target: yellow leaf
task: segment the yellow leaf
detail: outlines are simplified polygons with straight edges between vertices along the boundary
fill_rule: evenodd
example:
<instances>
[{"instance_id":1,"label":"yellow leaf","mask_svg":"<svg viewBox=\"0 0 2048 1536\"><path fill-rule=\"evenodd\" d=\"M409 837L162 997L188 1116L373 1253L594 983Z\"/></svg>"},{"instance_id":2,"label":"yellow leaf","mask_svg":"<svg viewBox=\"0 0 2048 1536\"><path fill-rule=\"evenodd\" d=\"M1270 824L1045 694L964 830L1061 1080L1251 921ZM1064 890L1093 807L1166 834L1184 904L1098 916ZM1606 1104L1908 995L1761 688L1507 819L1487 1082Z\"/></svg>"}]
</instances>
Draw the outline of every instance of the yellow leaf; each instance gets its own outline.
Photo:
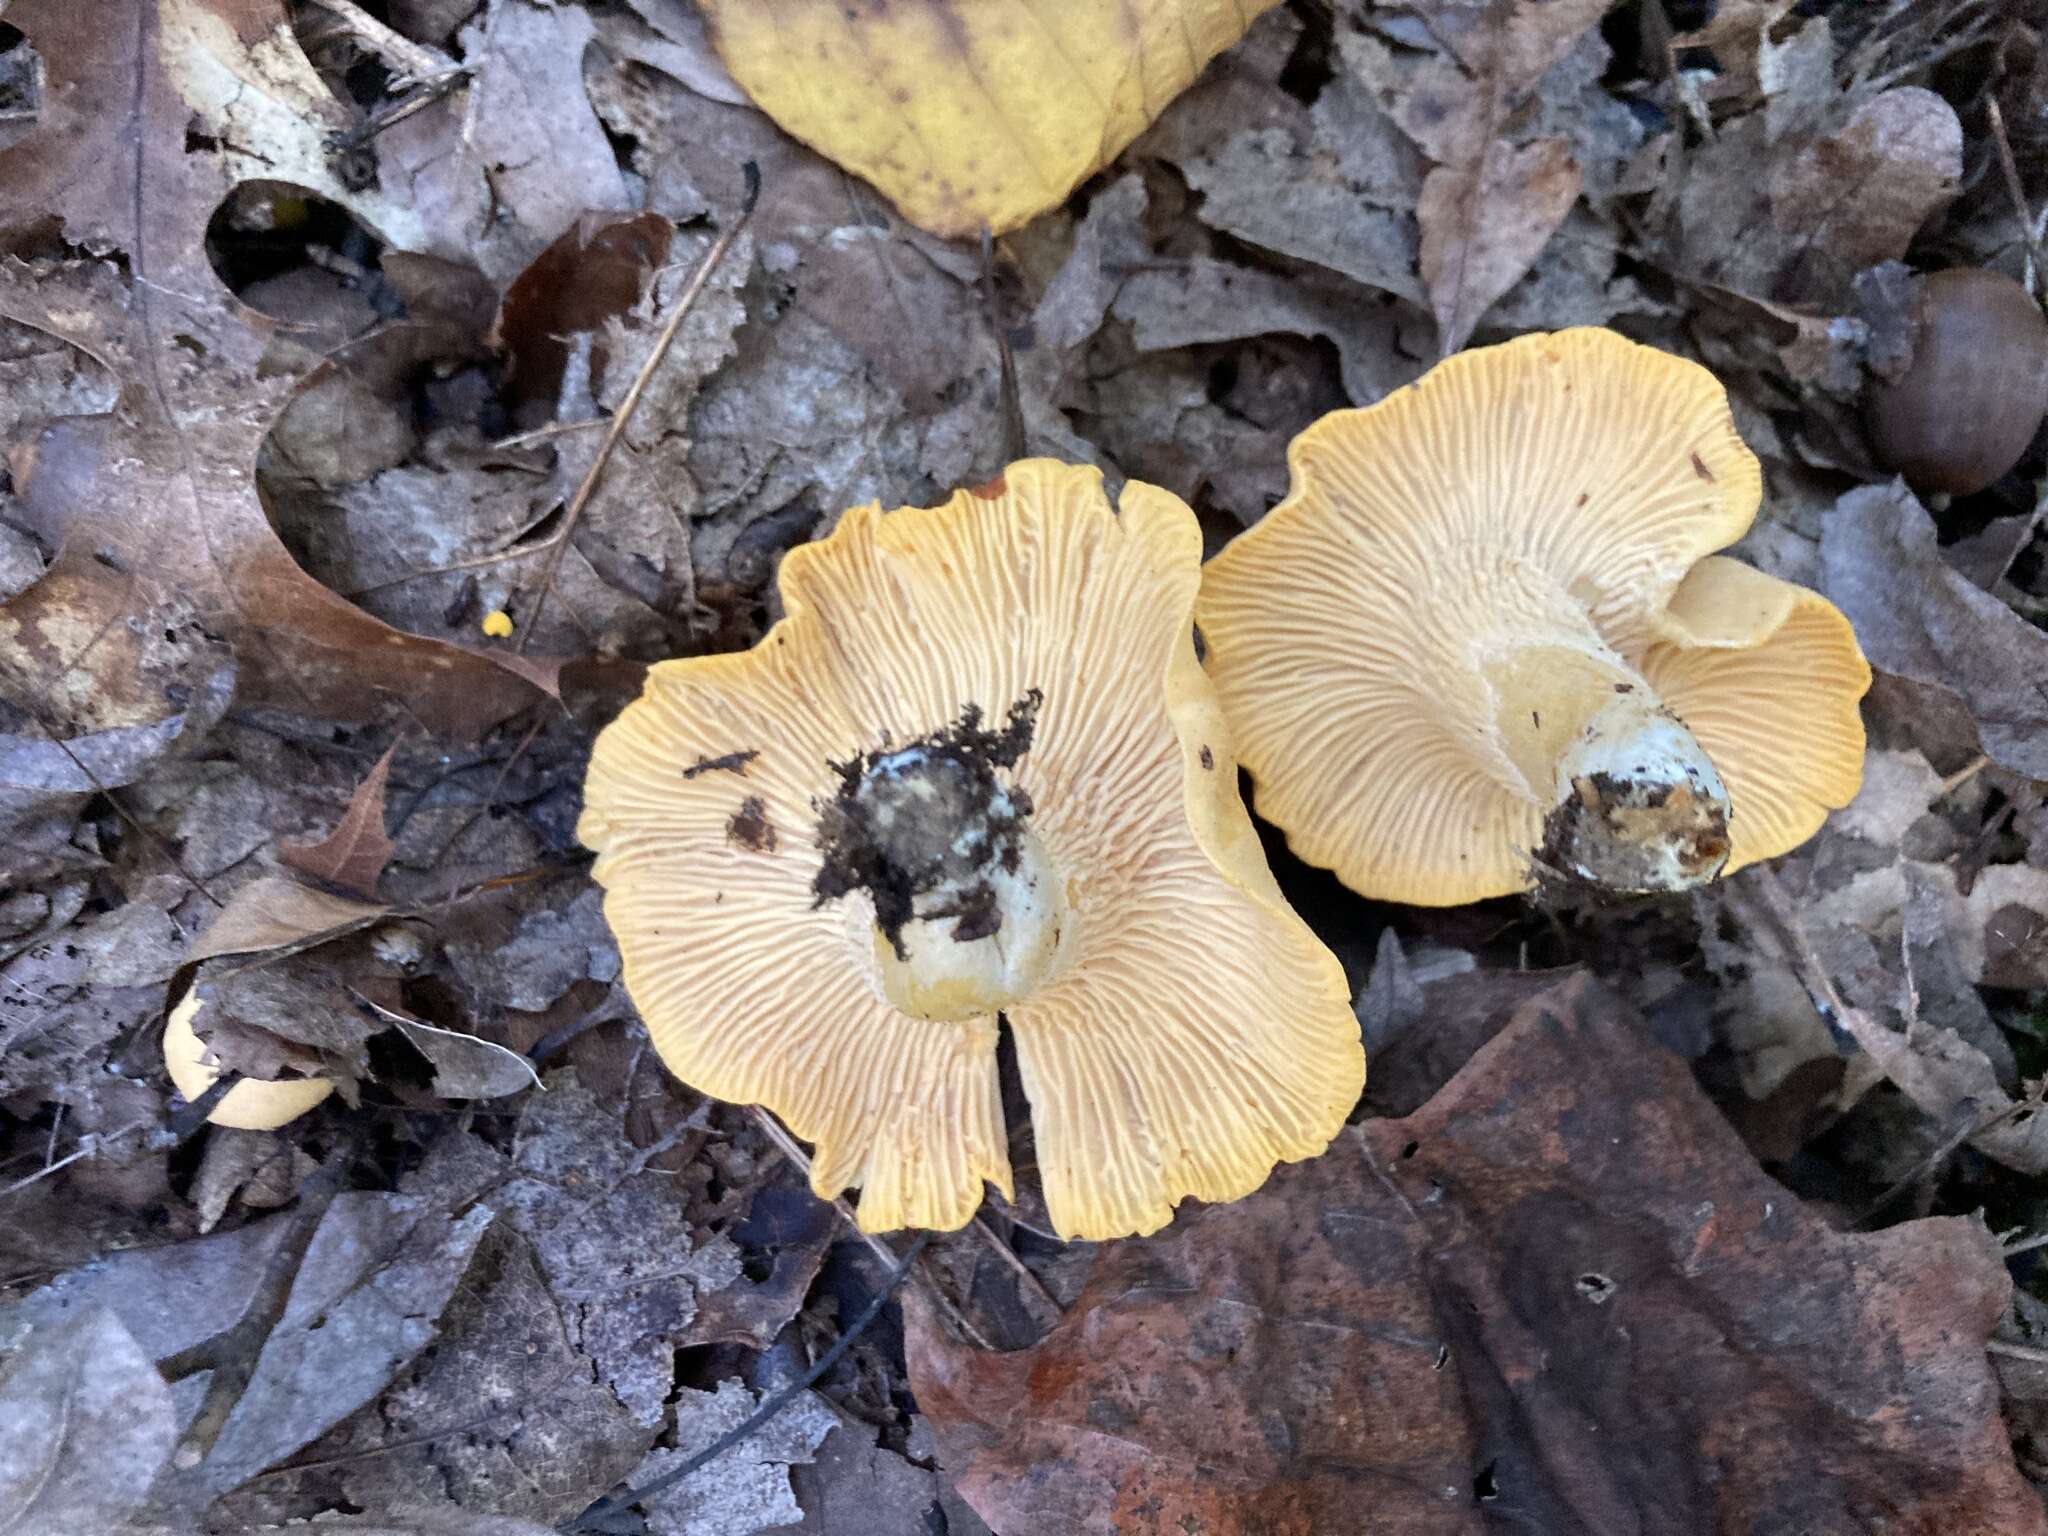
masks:
<instances>
[{"instance_id":1,"label":"yellow leaf","mask_svg":"<svg viewBox=\"0 0 2048 1536\"><path fill-rule=\"evenodd\" d=\"M1011 230L1062 201L1075 186L1113 159L1276 0L894 0L888 4L839 0L702 0L720 56L738 83L787 132L880 188L912 223L947 237Z\"/></svg>"},{"instance_id":2,"label":"yellow leaf","mask_svg":"<svg viewBox=\"0 0 2048 1536\"><path fill-rule=\"evenodd\" d=\"M514 624L509 615L503 610L493 610L485 615L481 622L482 631L488 638L508 638L514 631Z\"/></svg>"}]
</instances>

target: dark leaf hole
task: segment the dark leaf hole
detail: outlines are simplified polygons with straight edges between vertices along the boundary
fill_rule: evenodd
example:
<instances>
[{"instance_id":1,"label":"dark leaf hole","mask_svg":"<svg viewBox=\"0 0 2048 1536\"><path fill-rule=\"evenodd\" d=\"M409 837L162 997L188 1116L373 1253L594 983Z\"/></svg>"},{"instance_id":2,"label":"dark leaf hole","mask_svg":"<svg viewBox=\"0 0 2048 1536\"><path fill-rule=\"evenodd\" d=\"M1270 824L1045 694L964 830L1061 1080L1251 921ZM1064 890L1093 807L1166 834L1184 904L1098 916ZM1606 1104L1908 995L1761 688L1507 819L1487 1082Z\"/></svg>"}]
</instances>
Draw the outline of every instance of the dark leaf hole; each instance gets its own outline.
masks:
<instances>
[{"instance_id":1,"label":"dark leaf hole","mask_svg":"<svg viewBox=\"0 0 2048 1536\"><path fill-rule=\"evenodd\" d=\"M44 90L44 62L21 30L9 24L0 23L0 151L10 147L32 132L40 115Z\"/></svg>"},{"instance_id":2,"label":"dark leaf hole","mask_svg":"<svg viewBox=\"0 0 2048 1536\"><path fill-rule=\"evenodd\" d=\"M1576 1288L1584 1298L1595 1305L1601 1305L1610 1299L1617 1289L1617 1283L1610 1277L1592 1271L1577 1277Z\"/></svg>"},{"instance_id":3,"label":"dark leaf hole","mask_svg":"<svg viewBox=\"0 0 2048 1536\"><path fill-rule=\"evenodd\" d=\"M1477 1474L1473 1480L1473 1491L1475 1499L1483 1502L1499 1498L1499 1490L1495 1474L1497 1462L1489 1461Z\"/></svg>"},{"instance_id":4,"label":"dark leaf hole","mask_svg":"<svg viewBox=\"0 0 2048 1536\"><path fill-rule=\"evenodd\" d=\"M1402 1147L1399 1154L1400 1160L1410 1160L1419 1152L1420 1141L1411 1140Z\"/></svg>"},{"instance_id":5,"label":"dark leaf hole","mask_svg":"<svg viewBox=\"0 0 2048 1536\"><path fill-rule=\"evenodd\" d=\"M336 293L358 294L357 305L370 308L366 291L375 281L383 243L340 205L308 189L285 182L255 180L240 184L218 205L207 227L206 255L221 281L253 308L279 319L302 322L316 302L334 306Z\"/></svg>"}]
</instances>

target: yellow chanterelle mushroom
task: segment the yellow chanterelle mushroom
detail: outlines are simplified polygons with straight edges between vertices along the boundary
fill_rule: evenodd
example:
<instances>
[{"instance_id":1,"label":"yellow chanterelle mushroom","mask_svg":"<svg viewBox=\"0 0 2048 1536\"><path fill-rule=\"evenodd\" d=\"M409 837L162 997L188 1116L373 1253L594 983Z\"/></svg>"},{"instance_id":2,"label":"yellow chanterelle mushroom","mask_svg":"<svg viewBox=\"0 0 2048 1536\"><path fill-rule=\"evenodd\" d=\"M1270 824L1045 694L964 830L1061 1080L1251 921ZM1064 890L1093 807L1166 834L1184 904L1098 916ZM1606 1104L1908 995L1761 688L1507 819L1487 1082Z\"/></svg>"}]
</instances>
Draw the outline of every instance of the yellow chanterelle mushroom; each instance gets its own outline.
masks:
<instances>
[{"instance_id":1,"label":"yellow chanterelle mushroom","mask_svg":"<svg viewBox=\"0 0 2048 1536\"><path fill-rule=\"evenodd\" d=\"M1363 1054L1339 964L1280 897L1237 791L1232 744L1191 642L1202 537L1190 509L1161 489L1131 482L1113 510L1094 469L1031 460L935 509L851 509L828 539L792 551L779 574L788 616L750 653L667 661L595 746L579 833L593 849L628 988L669 1068L707 1094L768 1106L816 1146L811 1185L823 1197L858 1184L862 1226L955 1228L971 1218L986 1182L1012 1192L996 1060L1000 1018L1013 1033L1050 1218L1062 1236L1102 1238L1159 1229L1183 1197L1230 1201L1259 1186L1276 1163L1317 1155L1339 1129L1363 1086Z\"/></svg>"},{"instance_id":2,"label":"yellow chanterelle mushroom","mask_svg":"<svg viewBox=\"0 0 2048 1536\"><path fill-rule=\"evenodd\" d=\"M1545 874L1618 891L1680 890L1797 846L1857 791L1864 747L1858 705L1871 677L1846 619L1821 596L1713 554L1745 533L1761 499L1760 466L1735 433L1724 391L1703 368L1603 330L1581 328L1462 353L1372 407L1329 414L1292 443L1290 496L1208 565L1197 607L1209 662L1262 815L1284 829L1293 850L1367 896L1420 905L1456 904L1527 889Z\"/></svg>"},{"instance_id":3,"label":"yellow chanterelle mushroom","mask_svg":"<svg viewBox=\"0 0 2048 1536\"><path fill-rule=\"evenodd\" d=\"M232 1129L275 1130L292 1121L327 1099L335 1085L327 1079L313 1078L274 1080L245 1078L231 1087L208 1115L208 1123ZM192 1026L203 1004L196 988L188 991L167 1017L163 1041L164 1062L174 1085L187 1101L195 1101L219 1080L221 1070Z\"/></svg>"}]
</instances>

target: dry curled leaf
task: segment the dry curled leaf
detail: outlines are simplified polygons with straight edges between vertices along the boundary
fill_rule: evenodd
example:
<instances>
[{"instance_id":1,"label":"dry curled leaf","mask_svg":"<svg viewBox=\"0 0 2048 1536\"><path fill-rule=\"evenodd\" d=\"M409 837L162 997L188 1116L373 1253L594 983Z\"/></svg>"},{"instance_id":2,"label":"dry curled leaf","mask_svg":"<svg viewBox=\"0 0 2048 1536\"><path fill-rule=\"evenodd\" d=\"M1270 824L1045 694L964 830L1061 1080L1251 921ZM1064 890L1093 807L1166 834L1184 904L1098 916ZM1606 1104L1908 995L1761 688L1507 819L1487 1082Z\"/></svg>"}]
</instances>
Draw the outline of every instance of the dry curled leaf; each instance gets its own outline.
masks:
<instances>
[{"instance_id":1,"label":"dry curled leaf","mask_svg":"<svg viewBox=\"0 0 2048 1536\"><path fill-rule=\"evenodd\" d=\"M390 766L397 747L396 742L382 755L352 795L347 809L332 833L316 844L286 845L279 850L282 861L302 873L362 897L373 899L377 883L394 850L385 826L385 795Z\"/></svg>"},{"instance_id":2,"label":"dry curled leaf","mask_svg":"<svg viewBox=\"0 0 2048 1536\"><path fill-rule=\"evenodd\" d=\"M262 951L300 945L362 928L391 909L382 904L361 902L322 892L280 876L264 875L242 886L201 934L185 957L189 963L230 954Z\"/></svg>"},{"instance_id":3,"label":"dry curled leaf","mask_svg":"<svg viewBox=\"0 0 2048 1536\"><path fill-rule=\"evenodd\" d=\"M1208 1536L1317 1536L1338 1530L1445 1536L1492 1531L1980 1531L2043 1536L2048 1518L2013 1464L1984 1347L2010 1287L1989 1234L1968 1219L1921 1220L1872 1235L1837 1234L1759 1171L1682 1062L1651 1045L1642 1019L1578 978L1529 1002L1441 1093L1405 1120L1368 1121L1315 1161L1282 1169L1260 1193L1104 1253L1078 1303L1039 1345L1013 1354L985 1354L957 1342L912 1298L909 1355L917 1401L937 1426L940 1457L976 1510L1006 1536L1182 1530Z\"/></svg>"},{"instance_id":4,"label":"dry curled leaf","mask_svg":"<svg viewBox=\"0 0 2048 1536\"><path fill-rule=\"evenodd\" d=\"M704 8L719 56L749 96L794 137L875 184L912 223L948 238L1007 232L1061 202L1074 187L1113 158L1276 0L1127 0L1113 7L1090 0L1059 0L1044 6L991 5L974 0L910 0L900 4L854 7L837 0L708 0Z\"/></svg>"},{"instance_id":5,"label":"dry curled leaf","mask_svg":"<svg viewBox=\"0 0 2048 1536\"><path fill-rule=\"evenodd\" d=\"M1421 230L1419 260L1445 355L1462 347L1485 311L1527 271L1578 198L1582 171L1568 139L1546 136L1518 146L1507 141L1509 122L1523 98L1609 8L1604 0L1409 0L1450 56L1416 71L1396 119L1435 164L1424 180L1417 215Z\"/></svg>"}]
</instances>

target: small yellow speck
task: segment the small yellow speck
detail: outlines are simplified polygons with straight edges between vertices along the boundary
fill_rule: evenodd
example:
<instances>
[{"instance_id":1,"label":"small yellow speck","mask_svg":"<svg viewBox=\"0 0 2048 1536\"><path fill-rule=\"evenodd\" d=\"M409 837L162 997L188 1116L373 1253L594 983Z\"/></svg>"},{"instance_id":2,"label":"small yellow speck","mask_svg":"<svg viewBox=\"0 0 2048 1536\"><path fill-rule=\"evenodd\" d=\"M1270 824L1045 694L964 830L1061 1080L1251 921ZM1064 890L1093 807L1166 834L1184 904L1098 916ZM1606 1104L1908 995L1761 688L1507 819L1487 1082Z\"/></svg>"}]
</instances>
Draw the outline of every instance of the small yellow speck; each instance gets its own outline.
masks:
<instances>
[{"instance_id":1,"label":"small yellow speck","mask_svg":"<svg viewBox=\"0 0 2048 1536\"><path fill-rule=\"evenodd\" d=\"M485 615L481 624L482 631L486 636L494 638L508 638L514 633L514 622L504 610L496 609Z\"/></svg>"}]
</instances>

